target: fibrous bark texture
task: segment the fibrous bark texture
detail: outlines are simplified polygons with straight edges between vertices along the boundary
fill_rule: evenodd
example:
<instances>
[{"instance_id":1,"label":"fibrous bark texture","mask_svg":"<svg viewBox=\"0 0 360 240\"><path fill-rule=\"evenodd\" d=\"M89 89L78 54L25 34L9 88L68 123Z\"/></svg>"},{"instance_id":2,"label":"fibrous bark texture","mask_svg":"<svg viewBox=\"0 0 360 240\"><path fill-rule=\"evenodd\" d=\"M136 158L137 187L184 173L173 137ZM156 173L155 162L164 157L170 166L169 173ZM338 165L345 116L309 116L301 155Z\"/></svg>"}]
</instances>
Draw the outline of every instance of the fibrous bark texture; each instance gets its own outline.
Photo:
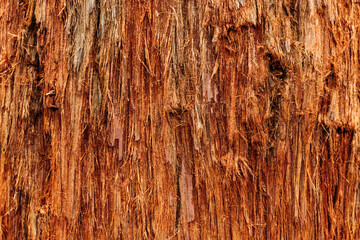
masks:
<instances>
[{"instance_id":1,"label":"fibrous bark texture","mask_svg":"<svg viewBox=\"0 0 360 240\"><path fill-rule=\"evenodd\" d=\"M356 239L360 239L360 187L359 183L360 119L359 105L360 77L359 55L360 35L360 5L357 1L333 0L253 0L183 0L92 0L84 1L62 0L30 0L26 1L0 0L0 239Z\"/></svg>"}]
</instances>

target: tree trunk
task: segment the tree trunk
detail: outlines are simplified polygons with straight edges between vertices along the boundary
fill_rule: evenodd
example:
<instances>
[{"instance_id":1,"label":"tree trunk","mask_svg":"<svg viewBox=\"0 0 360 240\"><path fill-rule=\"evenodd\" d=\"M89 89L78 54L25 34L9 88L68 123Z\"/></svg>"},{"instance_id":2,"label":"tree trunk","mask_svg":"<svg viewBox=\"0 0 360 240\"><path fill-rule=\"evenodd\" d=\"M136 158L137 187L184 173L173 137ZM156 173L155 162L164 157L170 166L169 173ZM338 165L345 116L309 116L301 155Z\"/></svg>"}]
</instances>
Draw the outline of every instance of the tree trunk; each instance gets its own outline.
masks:
<instances>
[{"instance_id":1,"label":"tree trunk","mask_svg":"<svg viewBox=\"0 0 360 240\"><path fill-rule=\"evenodd\" d=\"M33 0L25 1L1 0L0 13L0 239L355 239L360 238L360 187L359 183L360 119L359 83L360 5L354 1L287 0L269 1L232 0L186 1L168 0L108 1Z\"/></svg>"}]
</instances>

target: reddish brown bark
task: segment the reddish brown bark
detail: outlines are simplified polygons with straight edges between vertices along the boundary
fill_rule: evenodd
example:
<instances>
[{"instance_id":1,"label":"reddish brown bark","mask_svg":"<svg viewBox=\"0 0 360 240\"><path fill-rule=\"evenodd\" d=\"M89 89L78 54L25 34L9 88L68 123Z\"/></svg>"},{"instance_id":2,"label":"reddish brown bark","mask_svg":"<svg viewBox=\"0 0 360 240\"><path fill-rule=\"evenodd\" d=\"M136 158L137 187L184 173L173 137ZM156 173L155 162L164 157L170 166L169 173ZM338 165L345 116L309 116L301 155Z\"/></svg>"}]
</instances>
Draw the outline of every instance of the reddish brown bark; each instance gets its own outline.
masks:
<instances>
[{"instance_id":1,"label":"reddish brown bark","mask_svg":"<svg viewBox=\"0 0 360 240\"><path fill-rule=\"evenodd\" d=\"M21 1L1 1L0 16L0 238L5 239L294 239L359 239L359 122L359 5L353 1L269 1L232 0L190 1L69 1L37 0Z\"/></svg>"}]
</instances>

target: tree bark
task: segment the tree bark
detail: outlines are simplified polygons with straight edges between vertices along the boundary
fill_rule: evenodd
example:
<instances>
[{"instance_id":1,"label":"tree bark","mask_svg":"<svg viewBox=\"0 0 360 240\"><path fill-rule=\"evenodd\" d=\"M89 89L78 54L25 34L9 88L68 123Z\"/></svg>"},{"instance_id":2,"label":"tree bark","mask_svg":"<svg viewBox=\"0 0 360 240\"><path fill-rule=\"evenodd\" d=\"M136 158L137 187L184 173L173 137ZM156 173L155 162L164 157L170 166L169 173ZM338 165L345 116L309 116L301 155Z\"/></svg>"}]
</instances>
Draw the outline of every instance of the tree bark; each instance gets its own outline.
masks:
<instances>
[{"instance_id":1,"label":"tree bark","mask_svg":"<svg viewBox=\"0 0 360 240\"><path fill-rule=\"evenodd\" d=\"M0 10L0 239L333 239L360 239L359 130L360 119L359 90L360 4L354 1L284 0L177 1L173 0L106 1L34 0L25 1L1 0Z\"/></svg>"}]
</instances>

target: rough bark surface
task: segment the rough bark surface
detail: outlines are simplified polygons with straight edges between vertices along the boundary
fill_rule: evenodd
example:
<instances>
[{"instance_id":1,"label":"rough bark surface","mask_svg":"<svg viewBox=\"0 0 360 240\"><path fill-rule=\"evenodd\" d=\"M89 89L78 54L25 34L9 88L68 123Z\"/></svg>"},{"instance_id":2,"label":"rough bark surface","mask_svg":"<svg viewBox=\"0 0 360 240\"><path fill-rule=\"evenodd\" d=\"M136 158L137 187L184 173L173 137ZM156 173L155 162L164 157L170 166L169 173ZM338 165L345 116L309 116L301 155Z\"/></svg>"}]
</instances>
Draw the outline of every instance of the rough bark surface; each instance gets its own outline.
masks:
<instances>
[{"instance_id":1,"label":"rough bark surface","mask_svg":"<svg viewBox=\"0 0 360 240\"><path fill-rule=\"evenodd\" d=\"M357 1L283 0L231 0L227 1L215 0L182 1L172 0L109 0L105 1L37 0L20 1L0 0L0 239L340 239L359 239L360 213L359 156L360 146L359 77L360 5Z\"/></svg>"}]
</instances>

